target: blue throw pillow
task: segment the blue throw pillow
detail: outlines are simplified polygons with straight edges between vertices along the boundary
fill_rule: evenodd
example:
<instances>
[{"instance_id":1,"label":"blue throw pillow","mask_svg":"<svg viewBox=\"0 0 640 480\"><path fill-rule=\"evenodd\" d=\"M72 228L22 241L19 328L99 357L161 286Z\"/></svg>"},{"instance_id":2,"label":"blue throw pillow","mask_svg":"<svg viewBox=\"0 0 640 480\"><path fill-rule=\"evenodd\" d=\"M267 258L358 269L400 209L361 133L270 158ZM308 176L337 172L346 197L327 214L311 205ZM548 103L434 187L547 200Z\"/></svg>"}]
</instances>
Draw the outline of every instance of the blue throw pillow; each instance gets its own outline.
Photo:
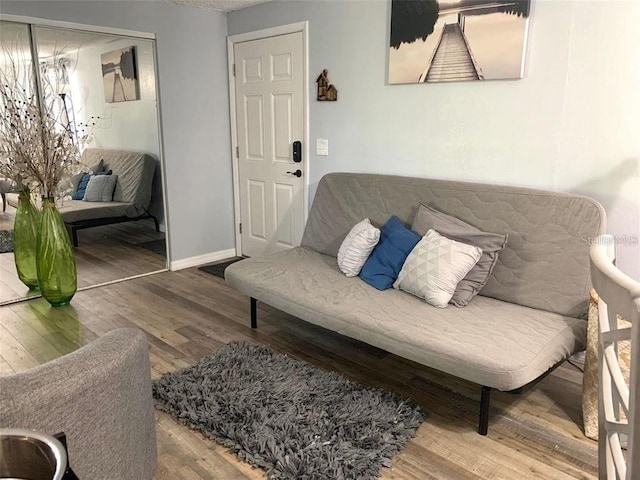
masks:
<instances>
[{"instance_id":1,"label":"blue throw pillow","mask_svg":"<svg viewBox=\"0 0 640 480\"><path fill-rule=\"evenodd\" d=\"M397 278L407 257L421 238L420 236L405 226L396 216L392 216L381 229L380 240L363 267L359 275L361 279L379 290L384 290L390 288Z\"/></svg>"},{"instance_id":2,"label":"blue throw pillow","mask_svg":"<svg viewBox=\"0 0 640 480\"><path fill-rule=\"evenodd\" d=\"M92 174L88 173L85 173L79 183L76 191L72 195L72 200L83 200L86 192L86 189L91 178ZM108 171L104 171L96 172L92 175L112 175L112 170Z\"/></svg>"},{"instance_id":3,"label":"blue throw pillow","mask_svg":"<svg viewBox=\"0 0 640 480\"><path fill-rule=\"evenodd\" d=\"M87 185L88 185L91 175L92 174L85 173L82 177L75 192L71 195L73 200L82 200L85 194Z\"/></svg>"}]
</instances>

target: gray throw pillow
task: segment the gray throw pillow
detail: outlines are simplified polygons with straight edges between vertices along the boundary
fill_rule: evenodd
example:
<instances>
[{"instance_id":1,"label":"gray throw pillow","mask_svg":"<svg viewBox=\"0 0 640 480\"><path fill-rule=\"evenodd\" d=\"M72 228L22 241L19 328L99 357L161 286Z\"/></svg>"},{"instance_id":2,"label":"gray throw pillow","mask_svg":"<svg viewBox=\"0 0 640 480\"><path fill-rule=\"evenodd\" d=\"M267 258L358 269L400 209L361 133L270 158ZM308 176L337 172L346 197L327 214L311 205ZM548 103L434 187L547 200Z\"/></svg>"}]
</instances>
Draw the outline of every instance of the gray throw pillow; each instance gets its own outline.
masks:
<instances>
[{"instance_id":1,"label":"gray throw pillow","mask_svg":"<svg viewBox=\"0 0 640 480\"><path fill-rule=\"evenodd\" d=\"M95 202L111 202L113 199L113 194L117 180L117 175L95 175L91 177L87 186L85 195L83 199L84 201Z\"/></svg>"},{"instance_id":2,"label":"gray throw pillow","mask_svg":"<svg viewBox=\"0 0 640 480\"><path fill-rule=\"evenodd\" d=\"M94 173L100 172L105 170L104 159L101 159L98 163L90 167L90 172L88 173L96 174Z\"/></svg>"},{"instance_id":3,"label":"gray throw pillow","mask_svg":"<svg viewBox=\"0 0 640 480\"><path fill-rule=\"evenodd\" d=\"M507 241L508 235L484 232L473 226L455 217L451 216L425 205L420 204L413 221L412 230L422 236L426 234L428 230L433 229L442 235L450 239L479 247L483 252L481 257L476 264L458 284L450 302L456 306L461 307L466 306L473 297L478 294L487 281L497 261L499 251L503 249Z\"/></svg>"}]
</instances>

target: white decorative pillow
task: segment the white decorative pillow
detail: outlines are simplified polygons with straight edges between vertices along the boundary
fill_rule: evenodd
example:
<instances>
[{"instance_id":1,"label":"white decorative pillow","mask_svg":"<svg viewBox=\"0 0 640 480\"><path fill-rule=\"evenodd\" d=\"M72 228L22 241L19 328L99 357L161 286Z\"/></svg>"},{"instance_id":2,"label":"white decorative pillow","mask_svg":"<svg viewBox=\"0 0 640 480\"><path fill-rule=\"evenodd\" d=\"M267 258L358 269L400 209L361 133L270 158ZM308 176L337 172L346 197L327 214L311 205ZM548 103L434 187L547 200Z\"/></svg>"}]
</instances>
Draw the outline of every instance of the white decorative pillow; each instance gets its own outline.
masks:
<instances>
[{"instance_id":1,"label":"white decorative pillow","mask_svg":"<svg viewBox=\"0 0 640 480\"><path fill-rule=\"evenodd\" d=\"M340 246L337 257L338 266L343 273L348 277L352 277L357 276L374 248L378 243L380 236L380 230L372 225L367 217L353 227Z\"/></svg>"},{"instance_id":2,"label":"white decorative pillow","mask_svg":"<svg viewBox=\"0 0 640 480\"><path fill-rule=\"evenodd\" d=\"M83 198L84 201L93 202L111 202L113 199L113 195L117 180L117 175L92 175L87 186L85 194Z\"/></svg>"},{"instance_id":3,"label":"white decorative pillow","mask_svg":"<svg viewBox=\"0 0 640 480\"><path fill-rule=\"evenodd\" d=\"M451 299L458 284L479 260L483 251L478 247L455 241L442 236L431 228L409 254L397 279L393 286L396 289L400 289L424 299L431 305L441 308L445 308Z\"/></svg>"}]
</instances>

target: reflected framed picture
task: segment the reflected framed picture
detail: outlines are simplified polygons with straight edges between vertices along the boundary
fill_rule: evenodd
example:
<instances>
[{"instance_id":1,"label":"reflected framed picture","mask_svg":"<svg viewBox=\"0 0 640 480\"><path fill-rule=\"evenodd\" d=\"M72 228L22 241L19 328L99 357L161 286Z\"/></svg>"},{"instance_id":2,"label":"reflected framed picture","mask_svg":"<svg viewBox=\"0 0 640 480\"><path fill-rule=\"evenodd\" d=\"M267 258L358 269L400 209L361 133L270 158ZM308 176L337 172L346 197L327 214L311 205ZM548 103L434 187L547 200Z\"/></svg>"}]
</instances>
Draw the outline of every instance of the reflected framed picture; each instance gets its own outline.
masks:
<instances>
[{"instance_id":1,"label":"reflected framed picture","mask_svg":"<svg viewBox=\"0 0 640 480\"><path fill-rule=\"evenodd\" d=\"M495 80L500 79L519 79L524 77L525 57L531 0L391 0L388 84Z\"/></svg>"},{"instance_id":2,"label":"reflected framed picture","mask_svg":"<svg viewBox=\"0 0 640 480\"><path fill-rule=\"evenodd\" d=\"M136 59L136 51L135 46L125 48L102 54L101 59L102 73L105 97L105 102L110 103L137 100L139 99L139 88Z\"/></svg>"}]
</instances>

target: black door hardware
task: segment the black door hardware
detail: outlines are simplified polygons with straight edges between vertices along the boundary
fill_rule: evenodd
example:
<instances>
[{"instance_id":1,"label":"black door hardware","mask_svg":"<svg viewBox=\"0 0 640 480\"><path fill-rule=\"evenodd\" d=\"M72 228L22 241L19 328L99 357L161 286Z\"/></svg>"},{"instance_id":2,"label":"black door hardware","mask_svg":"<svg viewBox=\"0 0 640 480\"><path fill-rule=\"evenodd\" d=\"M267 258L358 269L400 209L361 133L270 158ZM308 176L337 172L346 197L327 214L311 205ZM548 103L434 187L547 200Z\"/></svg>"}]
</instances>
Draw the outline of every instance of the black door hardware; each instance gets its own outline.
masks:
<instances>
[{"instance_id":1,"label":"black door hardware","mask_svg":"<svg viewBox=\"0 0 640 480\"><path fill-rule=\"evenodd\" d=\"M293 162L294 162L298 163L302 161L301 145L301 141L294 141L293 144Z\"/></svg>"}]
</instances>

